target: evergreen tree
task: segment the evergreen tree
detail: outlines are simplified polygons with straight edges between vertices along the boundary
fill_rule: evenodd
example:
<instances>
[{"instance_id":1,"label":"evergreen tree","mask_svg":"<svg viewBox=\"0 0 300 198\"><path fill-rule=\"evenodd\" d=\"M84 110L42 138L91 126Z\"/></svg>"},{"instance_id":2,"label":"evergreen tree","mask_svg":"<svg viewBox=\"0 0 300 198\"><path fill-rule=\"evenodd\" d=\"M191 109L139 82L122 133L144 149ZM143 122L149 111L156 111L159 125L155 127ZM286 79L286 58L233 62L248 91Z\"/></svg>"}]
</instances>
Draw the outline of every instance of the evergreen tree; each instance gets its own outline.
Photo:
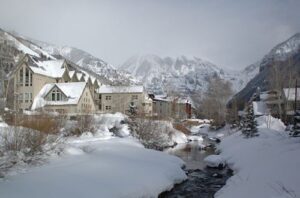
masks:
<instances>
[{"instance_id":1,"label":"evergreen tree","mask_svg":"<svg viewBox=\"0 0 300 198\"><path fill-rule=\"evenodd\" d=\"M245 136L247 138L258 136L257 124L255 118L253 110L253 107L252 102L247 108L247 112L244 118L241 123L242 131L242 132Z\"/></svg>"},{"instance_id":2,"label":"evergreen tree","mask_svg":"<svg viewBox=\"0 0 300 198\"><path fill-rule=\"evenodd\" d=\"M299 136L300 134L300 110L297 110L294 116L294 124L291 134L293 136Z\"/></svg>"}]
</instances>

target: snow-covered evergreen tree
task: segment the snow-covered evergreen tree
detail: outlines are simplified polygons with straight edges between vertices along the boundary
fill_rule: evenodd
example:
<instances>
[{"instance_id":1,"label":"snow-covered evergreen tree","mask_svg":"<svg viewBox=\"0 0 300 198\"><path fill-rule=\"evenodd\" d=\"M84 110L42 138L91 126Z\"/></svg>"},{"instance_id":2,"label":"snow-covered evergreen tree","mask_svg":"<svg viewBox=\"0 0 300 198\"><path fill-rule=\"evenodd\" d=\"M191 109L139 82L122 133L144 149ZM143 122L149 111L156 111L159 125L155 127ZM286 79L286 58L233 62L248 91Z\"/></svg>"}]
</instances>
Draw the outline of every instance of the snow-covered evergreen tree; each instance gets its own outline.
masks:
<instances>
[{"instance_id":1,"label":"snow-covered evergreen tree","mask_svg":"<svg viewBox=\"0 0 300 198\"><path fill-rule=\"evenodd\" d=\"M257 124L255 118L253 111L253 107L252 103L249 104L247 108L247 112L245 116L242 121L242 132L245 136L245 137L249 138L251 137L258 136Z\"/></svg>"},{"instance_id":2,"label":"snow-covered evergreen tree","mask_svg":"<svg viewBox=\"0 0 300 198\"><path fill-rule=\"evenodd\" d=\"M297 110L294 117L294 124L293 129L291 135L294 136L299 136L300 134L300 110Z\"/></svg>"}]
</instances>

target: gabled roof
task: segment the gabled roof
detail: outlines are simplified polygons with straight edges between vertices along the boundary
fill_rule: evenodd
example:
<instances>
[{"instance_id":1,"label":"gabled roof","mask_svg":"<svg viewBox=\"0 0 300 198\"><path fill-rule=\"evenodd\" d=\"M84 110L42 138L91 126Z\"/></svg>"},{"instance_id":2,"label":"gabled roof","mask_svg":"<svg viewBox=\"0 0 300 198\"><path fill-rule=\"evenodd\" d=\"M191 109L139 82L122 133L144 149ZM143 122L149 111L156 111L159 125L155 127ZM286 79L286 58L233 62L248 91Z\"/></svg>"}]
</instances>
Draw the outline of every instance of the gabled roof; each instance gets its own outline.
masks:
<instances>
[{"instance_id":1,"label":"gabled roof","mask_svg":"<svg viewBox=\"0 0 300 198\"><path fill-rule=\"evenodd\" d=\"M113 86L105 85L101 85L99 89L98 88L97 92L102 94L107 93L143 93L144 91L144 87L142 86Z\"/></svg>"},{"instance_id":2,"label":"gabled roof","mask_svg":"<svg viewBox=\"0 0 300 198\"><path fill-rule=\"evenodd\" d=\"M71 82L69 83L50 83L43 86L43 87L38 94L34 99L31 109L34 110L49 105L74 105L78 104L79 101L84 90L86 86L86 82ZM47 101L45 98L50 92L54 87L57 87L66 97L67 95L67 100L65 101Z\"/></svg>"},{"instance_id":3,"label":"gabled roof","mask_svg":"<svg viewBox=\"0 0 300 198\"><path fill-rule=\"evenodd\" d=\"M296 89L294 88L284 88L283 90L285 97L288 101L295 101L295 93ZM297 88L297 101L299 101L300 99L300 88Z\"/></svg>"}]
</instances>

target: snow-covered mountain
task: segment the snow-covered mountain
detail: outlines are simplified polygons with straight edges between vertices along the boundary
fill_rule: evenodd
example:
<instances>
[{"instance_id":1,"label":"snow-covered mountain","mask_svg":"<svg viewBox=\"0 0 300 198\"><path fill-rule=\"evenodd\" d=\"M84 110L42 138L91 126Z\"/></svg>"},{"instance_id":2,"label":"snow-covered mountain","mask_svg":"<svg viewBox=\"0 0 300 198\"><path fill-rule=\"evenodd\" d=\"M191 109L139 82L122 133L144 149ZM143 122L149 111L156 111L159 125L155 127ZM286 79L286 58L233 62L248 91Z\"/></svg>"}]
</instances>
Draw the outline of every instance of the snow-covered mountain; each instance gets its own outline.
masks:
<instances>
[{"instance_id":1,"label":"snow-covered mountain","mask_svg":"<svg viewBox=\"0 0 300 198\"><path fill-rule=\"evenodd\" d=\"M261 70L271 62L274 61L284 61L288 58L292 56L299 51L300 47L300 33L297 33L285 41L277 45L266 55L265 55L260 64Z\"/></svg>"},{"instance_id":2,"label":"snow-covered mountain","mask_svg":"<svg viewBox=\"0 0 300 198\"><path fill-rule=\"evenodd\" d=\"M272 88L272 84L270 81L270 79L274 78L274 66L276 66L282 81L282 86L288 87L290 86L294 86L296 78L299 78L300 68L300 34L299 32L285 41L277 45L267 54L263 58L258 64L259 68L259 73L251 80L249 82L240 92L238 92L234 98L236 101L240 101L241 105L239 106L242 107L244 102L248 100L256 90L258 86L262 90L264 90Z\"/></svg>"},{"instance_id":3,"label":"snow-covered mountain","mask_svg":"<svg viewBox=\"0 0 300 198\"><path fill-rule=\"evenodd\" d=\"M94 56L80 49L74 47L64 46L58 46L43 42L39 41L33 40L31 41L35 43L41 47L45 51L54 56L61 56L72 62L76 64L80 67L91 72L96 74L102 83L116 85L124 84L123 85L133 84L137 84L139 82L128 73L123 71L119 71L109 64L101 59Z\"/></svg>"},{"instance_id":4,"label":"snow-covered mountain","mask_svg":"<svg viewBox=\"0 0 300 198\"><path fill-rule=\"evenodd\" d=\"M145 55L143 56L136 56L132 57L119 67L119 69L129 72L139 80L143 82L147 89L157 94L160 94L171 90L175 90L180 93L187 94L200 93L206 90L210 78L216 75L220 76L221 78L231 82L235 91L238 91L244 87L247 83L250 80L258 73L258 65L254 64L249 66L244 70L240 72L234 71L228 71L220 68L214 64L196 57L191 57L181 56L176 58L168 57L163 58L156 55Z\"/></svg>"},{"instance_id":5,"label":"snow-covered mountain","mask_svg":"<svg viewBox=\"0 0 300 198\"><path fill-rule=\"evenodd\" d=\"M17 33L13 32L8 32L0 29L0 98L4 96L3 89L4 91L4 81L8 75L14 68L19 59L25 54L29 54L34 56L46 58L50 59L63 58L67 59L76 69L95 77L99 80L104 84L121 85L136 84L140 83L128 73L123 71L119 71L109 64L99 58L95 57L88 53L82 50L72 47L66 47L68 46L61 47L43 42L27 38Z\"/></svg>"}]
</instances>

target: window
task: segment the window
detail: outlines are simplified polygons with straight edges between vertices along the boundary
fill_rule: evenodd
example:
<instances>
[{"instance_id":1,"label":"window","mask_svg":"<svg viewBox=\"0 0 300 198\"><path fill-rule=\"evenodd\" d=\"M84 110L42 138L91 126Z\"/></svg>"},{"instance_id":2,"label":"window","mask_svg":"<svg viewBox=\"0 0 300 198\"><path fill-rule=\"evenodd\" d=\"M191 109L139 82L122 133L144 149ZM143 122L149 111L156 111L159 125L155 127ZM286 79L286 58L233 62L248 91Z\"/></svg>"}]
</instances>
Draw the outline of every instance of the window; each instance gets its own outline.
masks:
<instances>
[{"instance_id":1,"label":"window","mask_svg":"<svg viewBox=\"0 0 300 198\"><path fill-rule=\"evenodd\" d=\"M23 68L21 68L19 72L19 85L23 86Z\"/></svg>"},{"instance_id":2,"label":"window","mask_svg":"<svg viewBox=\"0 0 300 198\"><path fill-rule=\"evenodd\" d=\"M29 100L31 104L32 102L32 93L29 93Z\"/></svg>"},{"instance_id":3,"label":"window","mask_svg":"<svg viewBox=\"0 0 300 198\"><path fill-rule=\"evenodd\" d=\"M106 96L106 100L111 100L111 96Z\"/></svg>"},{"instance_id":4,"label":"window","mask_svg":"<svg viewBox=\"0 0 300 198\"><path fill-rule=\"evenodd\" d=\"M25 86L29 86L29 70L27 67L25 70Z\"/></svg>"},{"instance_id":5,"label":"window","mask_svg":"<svg viewBox=\"0 0 300 198\"><path fill-rule=\"evenodd\" d=\"M30 72L29 75L29 82L30 82L29 86L32 86L32 72Z\"/></svg>"},{"instance_id":6,"label":"window","mask_svg":"<svg viewBox=\"0 0 300 198\"><path fill-rule=\"evenodd\" d=\"M59 101L61 100L61 93L57 91L56 96L56 100Z\"/></svg>"},{"instance_id":7,"label":"window","mask_svg":"<svg viewBox=\"0 0 300 198\"><path fill-rule=\"evenodd\" d=\"M29 101L29 93L25 93L25 103L28 103Z\"/></svg>"},{"instance_id":8,"label":"window","mask_svg":"<svg viewBox=\"0 0 300 198\"><path fill-rule=\"evenodd\" d=\"M105 106L106 111L107 110L111 110L111 106Z\"/></svg>"},{"instance_id":9,"label":"window","mask_svg":"<svg viewBox=\"0 0 300 198\"><path fill-rule=\"evenodd\" d=\"M18 95L18 99L19 103L22 103L23 101L23 93L21 93Z\"/></svg>"},{"instance_id":10,"label":"window","mask_svg":"<svg viewBox=\"0 0 300 198\"><path fill-rule=\"evenodd\" d=\"M53 91L51 95L51 100L54 101L55 101L55 93Z\"/></svg>"},{"instance_id":11,"label":"window","mask_svg":"<svg viewBox=\"0 0 300 198\"><path fill-rule=\"evenodd\" d=\"M60 92L56 89L52 91L51 96L51 100L54 101L61 101L62 100L62 96Z\"/></svg>"},{"instance_id":12,"label":"window","mask_svg":"<svg viewBox=\"0 0 300 198\"><path fill-rule=\"evenodd\" d=\"M138 95L132 95L132 100L137 100L138 99Z\"/></svg>"}]
</instances>

